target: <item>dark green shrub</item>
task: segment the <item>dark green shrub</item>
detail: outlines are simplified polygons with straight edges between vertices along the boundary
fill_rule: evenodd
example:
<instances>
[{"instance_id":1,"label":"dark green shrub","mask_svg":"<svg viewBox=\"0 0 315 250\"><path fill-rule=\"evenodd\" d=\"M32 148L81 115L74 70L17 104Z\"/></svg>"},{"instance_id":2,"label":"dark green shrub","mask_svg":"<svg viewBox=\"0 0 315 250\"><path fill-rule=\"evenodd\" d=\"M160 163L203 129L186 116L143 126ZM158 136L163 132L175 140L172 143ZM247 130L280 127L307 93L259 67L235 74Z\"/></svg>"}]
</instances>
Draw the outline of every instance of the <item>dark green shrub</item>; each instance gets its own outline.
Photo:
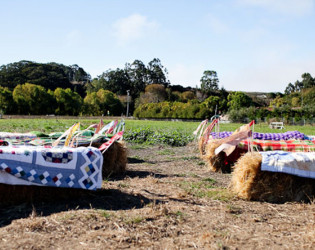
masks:
<instances>
[{"instance_id":1,"label":"dark green shrub","mask_svg":"<svg viewBox=\"0 0 315 250\"><path fill-rule=\"evenodd\" d=\"M153 144L164 144L172 146L185 146L185 145L193 140L193 135L181 133L177 131L168 131L164 132L158 131L153 131L148 128L144 128L146 129L138 129L126 131L124 135L124 139L128 142L138 143Z\"/></svg>"}]
</instances>

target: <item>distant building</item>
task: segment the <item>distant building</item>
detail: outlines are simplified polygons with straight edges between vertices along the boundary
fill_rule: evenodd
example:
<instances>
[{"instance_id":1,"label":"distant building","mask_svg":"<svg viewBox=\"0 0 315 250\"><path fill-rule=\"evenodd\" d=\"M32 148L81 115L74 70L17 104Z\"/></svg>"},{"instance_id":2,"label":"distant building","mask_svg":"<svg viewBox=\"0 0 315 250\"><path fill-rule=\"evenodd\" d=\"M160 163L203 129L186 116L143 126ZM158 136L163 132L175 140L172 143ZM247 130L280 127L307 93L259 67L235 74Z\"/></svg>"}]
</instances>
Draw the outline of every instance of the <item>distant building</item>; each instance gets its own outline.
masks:
<instances>
[{"instance_id":1,"label":"distant building","mask_svg":"<svg viewBox=\"0 0 315 250\"><path fill-rule=\"evenodd\" d=\"M264 94L260 94L262 95L257 95L257 99L258 98L266 99L268 97Z\"/></svg>"}]
</instances>

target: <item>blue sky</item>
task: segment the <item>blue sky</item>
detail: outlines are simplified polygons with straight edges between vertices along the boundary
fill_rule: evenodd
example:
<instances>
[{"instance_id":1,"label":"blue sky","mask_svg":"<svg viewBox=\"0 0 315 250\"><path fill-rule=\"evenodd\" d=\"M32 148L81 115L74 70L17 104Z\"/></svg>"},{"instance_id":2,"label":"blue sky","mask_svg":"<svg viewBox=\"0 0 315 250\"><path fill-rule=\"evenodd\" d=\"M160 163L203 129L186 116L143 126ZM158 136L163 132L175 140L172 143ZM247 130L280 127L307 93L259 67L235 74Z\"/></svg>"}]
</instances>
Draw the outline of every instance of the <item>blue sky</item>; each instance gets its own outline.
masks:
<instances>
[{"instance_id":1,"label":"blue sky","mask_svg":"<svg viewBox=\"0 0 315 250\"><path fill-rule=\"evenodd\" d=\"M155 0L43 0L0 0L0 65L16 62L22 60L28 60L42 63L55 62L67 65L78 64L94 77L109 69L123 68L126 62L130 63L137 59L146 64L154 58L159 58L168 71L168 77L172 85L200 86L200 80L205 70L216 70L220 81L219 86L229 90L276 92L283 92L288 83L300 80L303 73L308 72L315 78L315 0Z\"/></svg>"}]
</instances>

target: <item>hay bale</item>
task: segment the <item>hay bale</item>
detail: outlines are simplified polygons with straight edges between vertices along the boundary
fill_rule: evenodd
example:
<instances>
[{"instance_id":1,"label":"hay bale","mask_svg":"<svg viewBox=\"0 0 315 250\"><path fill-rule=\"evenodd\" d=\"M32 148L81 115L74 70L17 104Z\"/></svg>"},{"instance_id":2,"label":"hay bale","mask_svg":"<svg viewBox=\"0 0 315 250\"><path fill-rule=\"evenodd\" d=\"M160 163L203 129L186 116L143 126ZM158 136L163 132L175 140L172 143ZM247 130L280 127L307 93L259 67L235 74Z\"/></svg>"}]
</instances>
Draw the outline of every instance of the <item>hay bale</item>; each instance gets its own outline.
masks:
<instances>
[{"instance_id":1,"label":"hay bale","mask_svg":"<svg viewBox=\"0 0 315 250\"><path fill-rule=\"evenodd\" d=\"M242 156L234 167L230 185L230 189L240 198L248 200L255 200L273 202L300 201L313 199L311 198L315 196L315 179L304 178L283 173L278 173L265 171L261 171L262 156L257 152L249 152Z\"/></svg>"},{"instance_id":2,"label":"hay bale","mask_svg":"<svg viewBox=\"0 0 315 250\"><path fill-rule=\"evenodd\" d=\"M206 161L206 162L209 168L209 170L216 172L229 173L231 173L232 169L232 167L239 158L246 152L247 152L247 149L244 149L237 147L236 148L231 154L227 156L225 152L221 151L217 156L215 153L215 149L221 145L221 140L217 139L214 139L209 141L205 148L205 154L200 156Z\"/></svg>"},{"instance_id":3,"label":"hay bale","mask_svg":"<svg viewBox=\"0 0 315 250\"><path fill-rule=\"evenodd\" d=\"M86 195L89 195L93 191L81 189L67 188L60 188L41 186L10 185L0 183L0 205L14 205L23 203L44 202L48 202L58 200L66 200L76 198L81 198ZM112 175L119 175L124 173L126 169L127 161L127 149L124 142L119 142L115 141L107 150L103 155L103 162L102 175L103 179L104 179ZM102 143L93 143L92 146L99 147Z\"/></svg>"},{"instance_id":4,"label":"hay bale","mask_svg":"<svg viewBox=\"0 0 315 250\"><path fill-rule=\"evenodd\" d=\"M103 157L103 162L102 175L103 179L105 179L113 175L119 175L124 174L126 170L127 161L127 148L124 141L116 141L104 152ZM104 143L103 141L101 142L93 142L91 146L98 148ZM89 146L89 144L85 144L87 145L80 145L83 146Z\"/></svg>"},{"instance_id":5,"label":"hay bale","mask_svg":"<svg viewBox=\"0 0 315 250\"><path fill-rule=\"evenodd\" d=\"M127 161L127 149L125 143L121 141L119 142L115 141L105 152L103 155L104 160L103 161L103 166L102 173L103 179L104 179L112 175L119 175L123 174L126 170Z\"/></svg>"},{"instance_id":6,"label":"hay bale","mask_svg":"<svg viewBox=\"0 0 315 250\"><path fill-rule=\"evenodd\" d=\"M201 158L204 154L205 156L206 151L205 149L207 144L206 139L203 137L201 137L198 142L198 147L200 152Z\"/></svg>"},{"instance_id":7,"label":"hay bale","mask_svg":"<svg viewBox=\"0 0 315 250\"><path fill-rule=\"evenodd\" d=\"M225 160L226 156L224 152L221 152L217 155L215 155L215 150L220 144L219 140L215 139L209 141L208 144L206 144L205 148L205 152L202 156L202 157L206 162L210 170L216 172L220 172L218 171L225 172L230 172L231 169L227 166Z\"/></svg>"}]
</instances>

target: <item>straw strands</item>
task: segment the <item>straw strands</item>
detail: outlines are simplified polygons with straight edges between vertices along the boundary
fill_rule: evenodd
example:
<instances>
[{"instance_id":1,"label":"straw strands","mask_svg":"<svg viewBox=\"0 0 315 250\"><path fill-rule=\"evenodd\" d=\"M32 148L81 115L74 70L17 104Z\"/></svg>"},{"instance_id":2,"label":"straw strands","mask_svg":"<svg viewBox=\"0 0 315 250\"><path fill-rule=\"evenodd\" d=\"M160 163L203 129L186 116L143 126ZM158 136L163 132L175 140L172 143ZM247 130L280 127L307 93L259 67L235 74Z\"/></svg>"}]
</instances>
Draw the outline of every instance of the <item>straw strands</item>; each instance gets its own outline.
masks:
<instances>
[{"instance_id":1,"label":"straw strands","mask_svg":"<svg viewBox=\"0 0 315 250\"><path fill-rule=\"evenodd\" d=\"M217 155L215 155L215 150L220 144L219 140L212 140L208 142L205 147L204 152L201 156L206 162L210 170L216 172L222 171L223 172L230 172L230 169L226 169L225 160L225 153L223 152L221 152Z\"/></svg>"},{"instance_id":2,"label":"straw strands","mask_svg":"<svg viewBox=\"0 0 315 250\"><path fill-rule=\"evenodd\" d=\"M103 164L102 173L103 179L105 179L113 175L120 175L125 173L128 160L127 159L127 150L126 143L123 141L115 141L103 154ZM94 147L99 148L103 142L93 142L92 145ZM87 145L82 145L85 146L89 146Z\"/></svg>"},{"instance_id":3,"label":"straw strands","mask_svg":"<svg viewBox=\"0 0 315 250\"><path fill-rule=\"evenodd\" d=\"M126 144L122 141L115 141L105 152L103 155L104 160L103 161L103 166L102 171L103 179L112 175L119 175L124 174L126 170L127 161L127 149Z\"/></svg>"},{"instance_id":4,"label":"straw strands","mask_svg":"<svg viewBox=\"0 0 315 250\"><path fill-rule=\"evenodd\" d=\"M234 164L241 156L243 154L248 151L245 149L237 147L235 149L231 154L227 156L225 152L221 151L220 153L216 155L215 153L215 149L219 147L222 144L220 139L213 139L208 142L208 144L206 144L205 149L203 154L201 154L201 158L206 161L210 171L226 173L230 173Z\"/></svg>"},{"instance_id":5,"label":"straw strands","mask_svg":"<svg viewBox=\"0 0 315 250\"><path fill-rule=\"evenodd\" d=\"M203 155L205 155L206 151L205 149L207 144L206 139L203 137L201 137L198 142L198 146L200 153L201 158Z\"/></svg>"},{"instance_id":6,"label":"straw strands","mask_svg":"<svg viewBox=\"0 0 315 250\"><path fill-rule=\"evenodd\" d=\"M234 167L230 185L230 189L239 197L248 200L255 200L273 202L299 201L304 200L309 200L315 197L315 179L309 179L283 173L277 173L273 172L261 171L262 156L256 152L248 152L238 160Z\"/></svg>"},{"instance_id":7,"label":"straw strands","mask_svg":"<svg viewBox=\"0 0 315 250\"><path fill-rule=\"evenodd\" d=\"M199 140L199 149L201 156L207 163L211 171L227 173L231 173L231 167L241 155L243 153L247 151L246 149L242 149L236 146L240 143L239 142L251 136L251 132L250 128L254 122L253 120L250 124L243 125L239 128L227 138L209 139L210 133L211 131L218 121L217 122L213 122L205 131L203 135Z\"/></svg>"}]
</instances>

